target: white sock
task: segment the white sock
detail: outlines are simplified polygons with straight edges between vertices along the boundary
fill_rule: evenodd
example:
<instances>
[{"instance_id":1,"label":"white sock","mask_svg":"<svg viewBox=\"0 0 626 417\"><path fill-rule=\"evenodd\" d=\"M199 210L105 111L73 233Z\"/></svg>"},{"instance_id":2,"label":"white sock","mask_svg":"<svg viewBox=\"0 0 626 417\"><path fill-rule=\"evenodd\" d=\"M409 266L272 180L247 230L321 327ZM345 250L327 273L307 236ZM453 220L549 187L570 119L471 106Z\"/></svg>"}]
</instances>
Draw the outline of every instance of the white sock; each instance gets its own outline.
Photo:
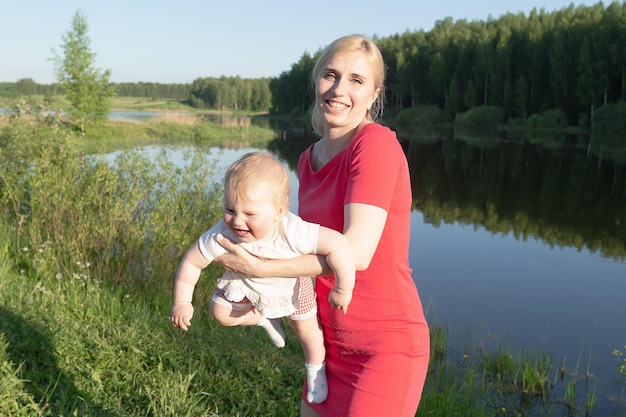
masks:
<instances>
[{"instance_id":1,"label":"white sock","mask_svg":"<svg viewBox=\"0 0 626 417\"><path fill-rule=\"evenodd\" d=\"M326 400L328 393L327 379L326 375L325 364L317 365L313 365L306 363L305 364L307 383L307 394L306 398L309 403L320 403Z\"/></svg>"},{"instance_id":2,"label":"white sock","mask_svg":"<svg viewBox=\"0 0 626 417\"><path fill-rule=\"evenodd\" d=\"M280 348L285 347L285 338L280 322L279 318L272 319L268 319L262 316L257 325L264 328L273 344Z\"/></svg>"}]
</instances>

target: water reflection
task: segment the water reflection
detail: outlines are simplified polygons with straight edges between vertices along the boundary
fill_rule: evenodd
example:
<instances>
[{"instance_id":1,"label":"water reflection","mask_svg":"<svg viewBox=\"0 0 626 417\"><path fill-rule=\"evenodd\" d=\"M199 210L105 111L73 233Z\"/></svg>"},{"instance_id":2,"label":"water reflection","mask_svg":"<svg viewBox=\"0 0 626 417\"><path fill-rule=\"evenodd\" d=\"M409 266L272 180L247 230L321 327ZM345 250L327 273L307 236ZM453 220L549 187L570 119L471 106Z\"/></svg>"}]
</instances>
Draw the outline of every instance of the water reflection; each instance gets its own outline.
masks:
<instances>
[{"instance_id":1,"label":"water reflection","mask_svg":"<svg viewBox=\"0 0 626 417\"><path fill-rule=\"evenodd\" d=\"M241 115L234 114L231 112L220 112L216 111L208 112L200 112L194 113L182 111L150 111L114 110L109 113L109 119L115 121L146 122L158 120L180 120L180 118L195 118L221 124L227 126L234 126L247 127L257 123L258 119L245 114Z\"/></svg>"},{"instance_id":2,"label":"water reflection","mask_svg":"<svg viewBox=\"0 0 626 417\"><path fill-rule=\"evenodd\" d=\"M613 412L619 386L612 381L617 364L610 352L626 345L626 325L622 316L626 286L626 172L623 164L595 153L591 147L579 146L577 138L562 136L549 139L513 140L470 133L431 130L422 138L399 136L410 165L414 201L411 228L410 263L429 319L449 326L452 346L476 345L541 351L551 355L556 367L565 359L568 370L573 372L579 359L582 378L589 359L592 388L597 386L598 404L594 410L601 415ZM315 138L296 129L287 129L268 146L285 156L295 171L298 156Z\"/></svg>"},{"instance_id":3,"label":"water reflection","mask_svg":"<svg viewBox=\"0 0 626 417\"><path fill-rule=\"evenodd\" d=\"M140 111L118 110L114 110L109 113L109 119L115 121L123 121L146 122L152 120L160 114L160 112L146 111Z\"/></svg>"},{"instance_id":4,"label":"water reflection","mask_svg":"<svg viewBox=\"0 0 626 417\"><path fill-rule=\"evenodd\" d=\"M586 249L614 259L624 259L626 255L626 172L623 165L607 161L599 163L600 159L576 148L561 148L557 151L527 143L505 142L496 147L476 147L464 141L454 140L425 144L411 141L407 143L407 153L413 176L414 207L424 214L426 222L436 224L457 222L461 224L480 225L494 233L511 233L518 239L536 238L551 246L573 247L579 250Z\"/></svg>"}]
</instances>

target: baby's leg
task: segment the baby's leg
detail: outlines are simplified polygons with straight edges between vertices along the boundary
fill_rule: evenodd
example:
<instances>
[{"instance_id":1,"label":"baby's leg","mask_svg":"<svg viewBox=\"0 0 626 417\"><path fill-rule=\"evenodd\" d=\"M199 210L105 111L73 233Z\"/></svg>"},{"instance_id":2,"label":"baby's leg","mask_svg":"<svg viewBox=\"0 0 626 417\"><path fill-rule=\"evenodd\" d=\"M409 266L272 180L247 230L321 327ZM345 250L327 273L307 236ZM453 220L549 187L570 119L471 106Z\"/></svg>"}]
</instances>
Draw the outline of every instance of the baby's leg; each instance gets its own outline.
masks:
<instances>
[{"instance_id":1,"label":"baby's leg","mask_svg":"<svg viewBox=\"0 0 626 417\"><path fill-rule=\"evenodd\" d=\"M326 351L325 352L323 334L317 319L317 315L312 316L301 320L290 320L290 324L299 340L303 350L306 362L313 365L320 365L324 363Z\"/></svg>"},{"instance_id":2,"label":"baby's leg","mask_svg":"<svg viewBox=\"0 0 626 417\"><path fill-rule=\"evenodd\" d=\"M213 317L221 324L225 326L249 326L256 325L261 317L259 313L250 306L248 310L238 309L234 309L212 301L210 306Z\"/></svg>"},{"instance_id":3,"label":"baby's leg","mask_svg":"<svg viewBox=\"0 0 626 417\"><path fill-rule=\"evenodd\" d=\"M290 320L290 323L300 342L304 353L306 362L305 366L307 382L307 401L311 403L321 403L326 399L328 392L325 364L325 350L322 331L319 325L316 314L314 316L301 320Z\"/></svg>"},{"instance_id":4,"label":"baby's leg","mask_svg":"<svg viewBox=\"0 0 626 417\"><path fill-rule=\"evenodd\" d=\"M211 312L214 318L221 324L225 326L260 326L266 331L272 342L278 347L285 347L285 337L280 324L280 319L267 319L259 314L249 301L245 308L243 303L233 303L221 297L214 295L210 305Z\"/></svg>"}]
</instances>

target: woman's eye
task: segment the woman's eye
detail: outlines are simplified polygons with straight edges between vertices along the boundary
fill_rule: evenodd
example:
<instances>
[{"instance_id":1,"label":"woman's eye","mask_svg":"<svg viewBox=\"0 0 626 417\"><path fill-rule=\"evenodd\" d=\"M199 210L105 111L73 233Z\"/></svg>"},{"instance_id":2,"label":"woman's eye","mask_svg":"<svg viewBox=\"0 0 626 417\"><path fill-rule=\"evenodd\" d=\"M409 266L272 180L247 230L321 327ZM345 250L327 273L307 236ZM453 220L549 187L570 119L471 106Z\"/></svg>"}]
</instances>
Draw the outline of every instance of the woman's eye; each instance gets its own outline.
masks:
<instances>
[{"instance_id":1,"label":"woman's eye","mask_svg":"<svg viewBox=\"0 0 626 417\"><path fill-rule=\"evenodd\" d=\"M333 73L327 73L323 75L323 78L327 80L333 79L337 76Z\"/></svg>"},{"instance_id":2,"label":"woman's eye","mask_svg":"<svg viewBox=\"0 0 626 417\"><path fill-rule=\"evenodd\" d=\"M357 84L361 84L363 83L361 79L357 78L353 79L352 81Z\"/></svg>"}]
</instances>

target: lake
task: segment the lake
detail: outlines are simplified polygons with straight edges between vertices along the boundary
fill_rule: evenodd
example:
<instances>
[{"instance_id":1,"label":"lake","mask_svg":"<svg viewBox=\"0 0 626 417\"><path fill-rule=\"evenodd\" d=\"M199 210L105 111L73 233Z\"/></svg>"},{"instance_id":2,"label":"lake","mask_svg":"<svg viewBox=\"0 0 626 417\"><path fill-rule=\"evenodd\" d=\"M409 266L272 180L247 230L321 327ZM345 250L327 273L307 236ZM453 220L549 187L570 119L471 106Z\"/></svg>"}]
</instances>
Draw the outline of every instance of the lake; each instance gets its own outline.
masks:
<instances>
[{"instance_id":1,"label":"lake","mask_svg":"<svg viewBox=\"0 0 626 417\"><path fill-rule=\"evenodd\" d=\"M410 265L430 322L449 328L449 348L461 357L465 346L507 349L514 353L539 351L552 357L555 378L563 360L568 374L577 374L580 382L578 396L584 397L585 374L589 371L589 389L597 391L598 400L592 415L613 415L621 385L615 382L618 359L612 355L613 349L626 350L626 323L624 312L626 297L626 159L613 145L594 141L586 146L575 145L580 139L564 136L543 140L504 140L487 135L467 136L433 132L426 134L399 135L410 165L413 191L413 208L411 223ZM285 157L292 174L292 210L297 211L297 178L295 172L298 155L314 138L298 129L281 132L267 147ZM212 149L225 167L250 149Z\"/></svg>"}]
</instances>

